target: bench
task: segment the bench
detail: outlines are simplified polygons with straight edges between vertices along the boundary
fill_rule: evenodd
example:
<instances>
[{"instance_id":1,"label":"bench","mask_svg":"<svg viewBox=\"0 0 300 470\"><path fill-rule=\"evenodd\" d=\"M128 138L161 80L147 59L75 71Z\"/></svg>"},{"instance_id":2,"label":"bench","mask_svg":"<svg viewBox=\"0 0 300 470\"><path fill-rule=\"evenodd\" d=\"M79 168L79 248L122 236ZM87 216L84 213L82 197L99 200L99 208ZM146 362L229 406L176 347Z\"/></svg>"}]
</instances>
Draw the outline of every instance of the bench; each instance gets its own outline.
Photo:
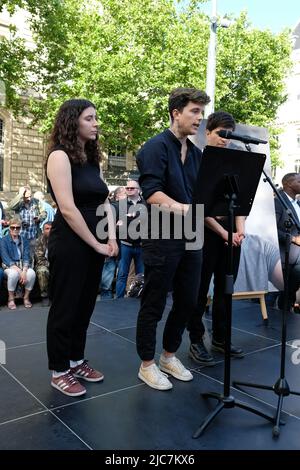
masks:
<instances>
[{"instance_id":1,"label":"bench","mask_svg":"<svg viewBox=\"0 0 300 470\"><path fill-rule=\"evenodd\" d=\"M268 316L267 311L265 300L265 295L268 291L251 291L247 292L237 292L232 295L233 300L241 300L257 298L259 299L262 316L264 320L268 320Z\"/></svg>"},{"instance_id":2,"label":"bench","mask_svg":"<svg viewBox=\"0 0 300 470\"><path fill-rule=\"evenodd\" d=\"M266 305L265 300L265 295L268 291L251 291L247 292L237 292L232 295L232 299L235 300L240 300L253 299L258 298L260 302L260 306L262 315L264 321L268 321L268 317ZM211 296L208 296L207 304L207 308L210 305L211 301Z\"/></svg>"}]
</instances>

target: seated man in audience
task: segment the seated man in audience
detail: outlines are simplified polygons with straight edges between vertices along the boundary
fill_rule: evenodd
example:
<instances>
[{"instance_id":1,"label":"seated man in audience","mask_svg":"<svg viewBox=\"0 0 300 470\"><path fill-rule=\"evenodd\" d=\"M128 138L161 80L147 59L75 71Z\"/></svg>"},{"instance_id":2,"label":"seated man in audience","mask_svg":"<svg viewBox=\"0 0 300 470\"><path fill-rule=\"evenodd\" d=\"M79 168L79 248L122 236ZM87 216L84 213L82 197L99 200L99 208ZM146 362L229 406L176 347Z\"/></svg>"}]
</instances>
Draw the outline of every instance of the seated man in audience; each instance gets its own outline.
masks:
<instances>
[{"instance_id":1,"label":"seated man in audience","mask_svg":"<svg viewBox=\"0 0 300 470\"><path fill-rule=\"evenodd\" d=\"M48 286L49 280L49 272L48 249L48 243L50 231L52 226L52 222L46 222L43 227L43 232L38 239L36 243L34 255L35 263L35 269L39 284L41 293L42 301L42 306L47 307L50 305L49 300Z\"/></svg>"},{"instance_id":2,"label":"seated man in audience","mask_svg":"<svg viewBox=\"0 0 300 470\"><path fill-rule=\"evenodd\" d=\"M288 311L292 310L294 306L296 306L295 313L297 313L298 305L295 305L296 297L296 293L300 286L300 236L296 227L293 223L290 230L291 239L290 237L289 261L288 268L289 268L288 299ZM300 224L300 208L299 201L296 197L300 192L300 173L286 173L282 179L282 190L279 190L279 193L289 209L294 216L295 220ZM277 196L274 198L277 227L278 237L281 258L283 269L286 270L285 261L285 252L286 230L285 223L289 220L289 216ZM278 299L278 307L283 310L284 307L284 292L282 291Z\"/></svg>"}]
</instances>

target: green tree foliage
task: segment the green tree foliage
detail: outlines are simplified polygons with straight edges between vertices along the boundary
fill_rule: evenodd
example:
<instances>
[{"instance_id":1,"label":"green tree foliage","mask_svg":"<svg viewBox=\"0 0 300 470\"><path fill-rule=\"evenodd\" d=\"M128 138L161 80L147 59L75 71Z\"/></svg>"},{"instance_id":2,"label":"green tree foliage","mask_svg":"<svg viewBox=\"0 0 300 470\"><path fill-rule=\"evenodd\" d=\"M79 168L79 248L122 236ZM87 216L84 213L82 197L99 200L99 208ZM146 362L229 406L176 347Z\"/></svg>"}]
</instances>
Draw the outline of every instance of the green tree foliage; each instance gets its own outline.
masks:
<instances>
[{"instance_id":1,"label":"green tree foliage","mask_svg":"<svg viewBox=\"0 0 300 470\"><path fill-rule=\"evenodd\" d=\"M23 89L25 78L29 86L41 100L32 100L31 110L44 131L48 130L58 107L66 98L84 96L96 103L105 144L111 148L117 145L133 149L168 124L167 107L167 97L170 90L177 86L194 86L205 89L207 55L209 36L209 19L201 11L201 2L176 2L169 0L66 0L37 1L10 0L11 7L15 5L27 8L32 16L31 26L37 46L35 50L21 55L22 45L15 51L11 49L11 64L6 70L18 71L18 63L22 64L20 78ZM252 28L243 12L228 29L218 28L217 69L215 108L229 110L239 122L268 127L276 148L276 139L272 126L278 106L284 101L284 80L289 68L289 59L291 48L290 38L287 31L278 35ZM12 99L9 104L14 107Z\"/></svg>"},{"instance_id":2,"label":"green tree foliage","mask_svg":"<svg viewBox=\"0 0 300 470\"><path fill-rule=\"evenodd\" d=\"M200 50L202 46L203 17L193 19L190 24L186 24L187 14L179 14L172 0L145 0L142 5L139 1L123 0L105 0L101 2L76 2L77 13L76 24L68 34L68 40L65 46L65 73L63 79L45 83L47 100L38 104L35 109L39 116L45 116L46 109L48 118L44 125L47 129L59 102L71 96L84 96L92 100L97 106L104 140L111 147L118 145L134 148L168 123L168 117L166 112L167 96L171 88L182 84L205 87L204 73L205 61L200 63L189 48L191 34L195 35ZM67 4L74 9L72 0ZM181 50L184 50L184 61Z\"/></svg>"},{"instance_id":3,"label":"green tree foliage","mask_svg":"<svg viewBox=\"0 0 300 470\"><path fill-rule=\"evenodd\" d=\"M26 64L26 56L24 52L24 41L14 37L14 32L11 31L13 41L5 38L1 38L0 43L0 80L4 86L0 87L5 91L5 104L16 111L20 111L20 93L22 89L25 89L27 83L25 70Z\"/></svg>"},{"instance_id":4,"label":"green tree foliage","mask_svg":"<svg viewBox=\"0 0 300 470\"><path fill-rule=\"evenodd\" d=\"M20 101L21 95L25 95L33 90L40 92L37 83L45 84L45 75L47 75L47 81L53 80L55 76L63 76L62 66L65 61L63 45L66 41L67 31L72 25L69 8L65 8L64 0L0 0L0 14L5 9L12 15L22 8L30 14L30 28L36 41L36 45L34 49L26 47L25 40L20 38L15 27L10 26L10 38L0 37L0 80L4 83L6 91L6 106L16 113L26 111L27 101Z\"/></svg>"},{"instance_id":5,"label":"green tree foliage","mask_svg":"<svg viewBox=\"0 0 300 470\"><path fill-rule=\"evenodd\" d=\"M216 109L224 109L233 114L239 122L268 128L269 133L272 162L273 167L281 164L278 155L278 130L274 124L278 107L286 100L285 89L285 79L290 70L291 38L287 30L277 35L272 34L269 30L262 31L252 28L249 24L245 13L243 13L234 22L228 30L218 29L218 54L216 78Z\"/></svg>"}]
</instances>

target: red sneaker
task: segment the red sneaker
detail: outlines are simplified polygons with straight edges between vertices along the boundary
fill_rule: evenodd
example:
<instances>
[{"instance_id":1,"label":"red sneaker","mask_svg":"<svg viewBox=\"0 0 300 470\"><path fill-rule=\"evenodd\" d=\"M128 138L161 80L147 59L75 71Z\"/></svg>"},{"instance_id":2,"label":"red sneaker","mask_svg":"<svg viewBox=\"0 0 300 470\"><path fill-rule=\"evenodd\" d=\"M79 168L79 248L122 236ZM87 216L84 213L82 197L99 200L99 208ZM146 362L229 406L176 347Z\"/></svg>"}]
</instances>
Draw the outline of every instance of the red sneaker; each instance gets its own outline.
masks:
<instances>
[{"instance_id":1,"label":"red sneaker","mask_svg":"<svg viewBox=\"0 0 300 470\"><path fill-rule=\"evenodd\" d=\"M86 393L86 390L73 375L70 371L65 374L58 377L53 377L52 375L51 385L55 388L60 391L64 394L70 396L77 397L75 396L80 396Z\"/></svg>"},{"instance_id":2,"label":"red sneaker","mask_svg":"<svg viewBox=\"0 0 300 470\"><path fill-rule=\"evenodd\" d=\"M92 368L88 365L86 359L83 363L71 369L72 374L76 377L83 379L89 382L99 382L103 380L104 376L101 372L96 370Z\"/></svg>"}]
</instances>

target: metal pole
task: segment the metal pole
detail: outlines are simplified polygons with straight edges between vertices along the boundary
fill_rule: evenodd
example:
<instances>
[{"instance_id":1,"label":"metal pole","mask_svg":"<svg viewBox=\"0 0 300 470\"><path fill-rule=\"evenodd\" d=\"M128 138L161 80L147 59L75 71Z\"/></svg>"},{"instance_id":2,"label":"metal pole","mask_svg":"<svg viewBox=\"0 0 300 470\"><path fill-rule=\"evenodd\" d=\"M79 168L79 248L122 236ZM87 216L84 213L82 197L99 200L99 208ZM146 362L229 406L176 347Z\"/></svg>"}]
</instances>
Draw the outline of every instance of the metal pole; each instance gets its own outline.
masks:
<instances>
[{"instance_id":1,"label":"metal pole","mask_svg":"<svg viewBox=\"0 0 300 470\"><path fill-rule=\"evenodd\" d=\"M5 84L1 79L0 82L0 106L5 107L6 95L6 91Z\"/></svg>"},{"instance_id":2,"label":"metal pole","mask_svg":"<svg viewBox=\"0 0 300 470\"><path fill-rule=\"evenodd\" d=\"M217 0L212 0L212 8L210 22L211 20L210 35L208 51L207 71L206 80L206 92L209 96L211 98L211 102L206 106L205 111L205 117L214 112L215 90L216 63L216 43L217 21Z\"/></svg>"}]
</instances>

